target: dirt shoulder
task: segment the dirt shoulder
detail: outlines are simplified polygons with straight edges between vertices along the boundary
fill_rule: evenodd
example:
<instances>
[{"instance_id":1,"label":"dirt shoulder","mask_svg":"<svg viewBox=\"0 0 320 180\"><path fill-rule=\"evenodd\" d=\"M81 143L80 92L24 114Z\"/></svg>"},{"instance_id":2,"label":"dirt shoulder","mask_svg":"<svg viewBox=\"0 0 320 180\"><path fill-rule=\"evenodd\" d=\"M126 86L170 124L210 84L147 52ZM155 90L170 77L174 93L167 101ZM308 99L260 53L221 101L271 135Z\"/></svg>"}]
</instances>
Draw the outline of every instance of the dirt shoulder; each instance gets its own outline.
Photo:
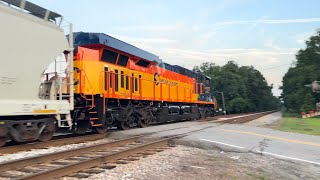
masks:
<instances>
[{"instance_id":1,"label":"dirt shoulder","mask_svg":"<svg viewBox=\"0 0 320 180\"><path fill-rule=\"evenodd\" d=\"M151 179L164 180L171 179L192 180L196 179L207 180L212 180L217 179L228 180L232 179L237 180L260 179L262 180L267 179L317 179L320 175L319 167L313 165L301 163L296 163L275 159L271 157L248 153L244 153L224 152L217 149L206 150L179 145L172 148L127 164L120 164L115 168L93 176L87 179L129 179Z\"/></svg>"},{"instance_id":2,"label":"dirt shoulder","mask_svg":"<svg viewBox=\"0 0 320 180\"><path fill-rule=\"evenodd\" d=\"M282 118L282 112L278 111L279 112L272 113L267 115L254 120L246 123L244 125L254 126L263 127L267 127L273 124L275 124L279 122Z\"/></svg>"}]
</instances>

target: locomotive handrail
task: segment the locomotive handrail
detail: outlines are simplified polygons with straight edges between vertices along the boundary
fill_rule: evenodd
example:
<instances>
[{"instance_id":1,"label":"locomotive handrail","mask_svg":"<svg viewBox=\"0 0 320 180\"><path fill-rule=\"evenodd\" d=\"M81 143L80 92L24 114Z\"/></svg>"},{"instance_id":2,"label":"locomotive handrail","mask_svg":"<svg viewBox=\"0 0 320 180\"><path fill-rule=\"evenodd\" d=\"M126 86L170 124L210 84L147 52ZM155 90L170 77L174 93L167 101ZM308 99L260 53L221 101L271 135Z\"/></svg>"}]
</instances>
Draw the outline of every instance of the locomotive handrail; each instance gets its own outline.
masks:
<instances>
[{"instance_id":1,"label":"locomotive handrail","mask_svg":"<svg viewBox=\"0 0 320 180\"><path fill-rule=\"evenodd\" d=\"M45 81L49 81L49 75L50 75L54 74L53 78L54 76L56 78L58 74L57 72L49 72L47 73L43 73L41 79L41 81L42 81L44 77L45 79ZM44 82L42 82L40 82L42 83Z\"/></svg>"},{"instance_id":2,"label":"locomotive handrail","mask_svg":"<svg viewBox=\"0 0 320 180\"><path fill-rule=\"evenodd\" d=\"M94 106L94 91L91 83L87 75L85 70L84 69L80 69L80 84L79 82L80 89L80 93L79 93L81 97L82 97L87 100L90 100L86 98L87 97L83 95L82 92L82 84L83 86L82 82L83 84L82 77L82 72L84 72L85 80L86 78L88 82L91 90L92 91L91 96L92 97L91 102L91 108L95 107Z\"/></svg>"}]
</instances>

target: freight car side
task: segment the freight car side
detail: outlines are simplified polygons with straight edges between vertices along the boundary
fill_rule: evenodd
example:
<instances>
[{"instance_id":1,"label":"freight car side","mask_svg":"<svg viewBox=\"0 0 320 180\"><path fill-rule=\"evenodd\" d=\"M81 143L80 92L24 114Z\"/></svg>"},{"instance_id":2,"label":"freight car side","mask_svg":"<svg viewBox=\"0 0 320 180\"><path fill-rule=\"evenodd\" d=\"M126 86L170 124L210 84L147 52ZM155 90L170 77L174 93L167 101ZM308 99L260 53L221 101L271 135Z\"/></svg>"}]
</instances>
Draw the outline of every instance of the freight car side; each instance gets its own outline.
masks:
<instances>
[{"instance_id":1,"label":"freight car side","mask_svg":"<svg viewBox=\"0 0 320 180\"><path fill-rule=\"evenodd\" d=\"M62 117L69 123L68 128L72 127L71 117L70 113L73 108L72 99L73 98L72 91L69 95L70 101L54 98L59 93L57 89L52 86L55 82L58 88L61 84L54 80L44 82L40 85L42 75L48 65L53 61L60 56L64 56L63 51L71 57L73 53L69 53L73 45L70 47L62 29L59 25L59 20L63 19L61 15L24 0L0 0L0 50L1 48L0 69L0 146L4 145L8 140L13 140L19 142L38 140L46 141L52 137L54 132ZM72 61L69 61L68 67L72 67Z\"/></svg>"}]
</instances>

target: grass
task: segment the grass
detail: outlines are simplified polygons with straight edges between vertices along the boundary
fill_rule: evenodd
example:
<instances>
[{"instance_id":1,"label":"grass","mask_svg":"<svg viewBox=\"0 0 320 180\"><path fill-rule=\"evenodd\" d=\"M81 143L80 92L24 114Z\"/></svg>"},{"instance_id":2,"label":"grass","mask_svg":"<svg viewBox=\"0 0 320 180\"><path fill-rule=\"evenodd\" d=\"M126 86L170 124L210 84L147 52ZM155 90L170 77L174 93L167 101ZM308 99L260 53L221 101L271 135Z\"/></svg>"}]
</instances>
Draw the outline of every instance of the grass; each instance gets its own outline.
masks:
<instances>
[{"instance_id":1,"label":"grass","mask_svg":"<svg viewBox=\"0 0 320 180\"><path fill-rule=\"evenodd\" d=\"M212 156L208 159L212 161L217 161L221 159L220 157Z\"/></svg>"},{"instance_id":2,"label":"grass","mask_svg":"<svg viewBox=\"0 0 320 180\"><path fill-rule=\"evenodd\" d=\"M296 113L285 111L283 111L282 116L283 117L297 117L297 118L301 117L301 114L300 113Z\"/></svg>"},{"instance_id":3,"label":"grass","mask_svg":"<svg viewBox=\"0 0 320 180\"><path fill-rule=\"evenodd\" d=\"M249 172L245 173L251 178L248 179L259 180L267 180L270 179L263 174L258 174L254 173Z\"/></svg>"},{"instance_id":4,"label":"grass","mask_svg":"<svg viewBox=\"0 0 320 180\"><path fill-rule=\"evenodd\" d=\"M306 119L291 117L284 117L280 122L276 128L277 129L283 131L293 132L298 133L314 135L316 135L320 136L320 118L306 118Z\"/></svg>"}]
</instances>

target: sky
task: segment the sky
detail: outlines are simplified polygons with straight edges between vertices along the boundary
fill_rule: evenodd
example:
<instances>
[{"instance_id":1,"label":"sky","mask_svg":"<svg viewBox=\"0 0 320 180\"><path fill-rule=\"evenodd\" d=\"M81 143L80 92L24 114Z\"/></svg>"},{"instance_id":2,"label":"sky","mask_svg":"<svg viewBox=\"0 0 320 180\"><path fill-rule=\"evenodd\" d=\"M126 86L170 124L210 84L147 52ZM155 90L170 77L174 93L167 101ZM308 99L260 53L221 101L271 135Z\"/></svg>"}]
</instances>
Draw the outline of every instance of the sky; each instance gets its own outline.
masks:
<instances>
[{"instance_id":1,"label":"sky","mask_svg":"<svg viewBox=\"0 0 320 180\"><path fill-rule=\"evenodd\" d=\"M100 0L57 0L53 1L43 0L30 0L32 2L63 15L65 19L74 24L74 31L93 32L105 33L157 55L165 62L182 66L190 69L204 62L212 62L218 65L222 65L231 60L242 66L246 65L253 66L263 74L269 85L274 84L273 93L277 96L281 94L279 87L282 83L282 78L290 66L294 65L295 55L299 49L305 48L305 41L320 28L319 0L300 1L296 0L192 0L185 1L181 0L124 0L120 1Z\"/></svg>"}]
</instances>

